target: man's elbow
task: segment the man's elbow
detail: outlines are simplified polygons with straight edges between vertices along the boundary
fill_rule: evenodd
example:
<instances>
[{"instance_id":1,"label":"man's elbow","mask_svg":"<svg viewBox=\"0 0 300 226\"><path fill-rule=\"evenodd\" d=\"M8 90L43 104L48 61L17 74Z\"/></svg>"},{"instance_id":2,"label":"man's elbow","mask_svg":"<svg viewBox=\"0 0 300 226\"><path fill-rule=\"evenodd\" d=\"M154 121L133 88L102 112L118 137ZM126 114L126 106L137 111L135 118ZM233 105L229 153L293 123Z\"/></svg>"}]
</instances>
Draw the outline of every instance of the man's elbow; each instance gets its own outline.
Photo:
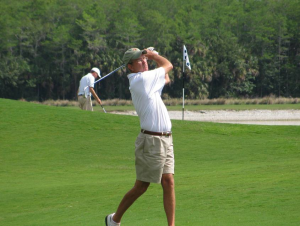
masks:
<instances>
[{"instance_id":1,"label":"man's elbow","mask_svg":"<svg viewBox=\"0 0 300 226\"><path fill-rule=\"evenodd\" d=\"M170 72L173 68L173 66L170 62L165 69L166 73Z\"/></svg>"}]
</instances>

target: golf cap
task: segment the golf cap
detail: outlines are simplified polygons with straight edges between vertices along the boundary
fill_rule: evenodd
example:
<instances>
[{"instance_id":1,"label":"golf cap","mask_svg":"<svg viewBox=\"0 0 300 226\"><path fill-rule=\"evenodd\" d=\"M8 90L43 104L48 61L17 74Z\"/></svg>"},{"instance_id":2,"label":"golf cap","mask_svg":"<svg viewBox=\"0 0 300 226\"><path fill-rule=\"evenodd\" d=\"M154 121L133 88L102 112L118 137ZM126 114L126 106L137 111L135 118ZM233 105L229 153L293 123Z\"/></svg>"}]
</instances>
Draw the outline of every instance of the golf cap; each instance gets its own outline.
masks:
<instances>
[{"instance_id":1,"label":"golf cap","mask_svg":"<svg viewBox=\"0 0 300 226\"><path fill-rule=\"evenodd\" d=\"M130 61L131 60L138 59L140 57L144 50L141 50L137 48L131 48L127 50L124 54L124 55L122 59L126 66Z\"/></svg>"},{"instance_id":2,"label":"golf cap","mask_svg":"<svg viewBox=\"0 0 300 226\"><path fill-rule=\"evenodd\" d=\"M93 71L97 73L99 77L100 78L101 78L100 71L98 68L95 67L90 70Z\"/></svg>"}]
</instances>

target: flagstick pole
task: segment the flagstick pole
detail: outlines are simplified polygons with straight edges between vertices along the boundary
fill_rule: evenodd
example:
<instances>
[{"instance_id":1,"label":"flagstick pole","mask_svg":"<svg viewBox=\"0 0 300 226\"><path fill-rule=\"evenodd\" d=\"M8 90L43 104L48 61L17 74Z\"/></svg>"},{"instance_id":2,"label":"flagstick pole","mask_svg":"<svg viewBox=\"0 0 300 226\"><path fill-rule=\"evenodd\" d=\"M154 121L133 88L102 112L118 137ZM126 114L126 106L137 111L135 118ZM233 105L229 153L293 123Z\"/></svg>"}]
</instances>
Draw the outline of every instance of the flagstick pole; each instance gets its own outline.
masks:
<instances>
[{"instance_id":1,"label":"flagstick pole","mask_svg":"<svg viewBox=\"0 0 300 226\"><path fill-rule=\"evenodd\" d=\"M183 98L182 111L182 120L184 120L184 71L183 73Z\"/></svg>"},{"instance_id":2,"label":"flagstick pole","mask_svg":"<svg viewBox=\"0 0 300 226\"><path fill-rule=\"evenodd\" d=\"M185 66L186 61L184 59L183 61L183 72L182 76L183 80L183 97L182 112L182 120L184 120L184 84L185 76L184 72Z\"/></svg>"},{"instance_id":3,"label":"flagstick pole","mask_svg":"<svg viewBox=\"0 0 300 226\"><path fill-rule=\"evenodd\" d=\"M182 75L183 83L183 99L182 114L182 120L184 120L184 89L185 73L185 66L187 66L191 71L191 67L190 65L188 56L187 51L185 45L183 45L183 71L182 69L183 73Z\"/></svg>"}]
</instances>

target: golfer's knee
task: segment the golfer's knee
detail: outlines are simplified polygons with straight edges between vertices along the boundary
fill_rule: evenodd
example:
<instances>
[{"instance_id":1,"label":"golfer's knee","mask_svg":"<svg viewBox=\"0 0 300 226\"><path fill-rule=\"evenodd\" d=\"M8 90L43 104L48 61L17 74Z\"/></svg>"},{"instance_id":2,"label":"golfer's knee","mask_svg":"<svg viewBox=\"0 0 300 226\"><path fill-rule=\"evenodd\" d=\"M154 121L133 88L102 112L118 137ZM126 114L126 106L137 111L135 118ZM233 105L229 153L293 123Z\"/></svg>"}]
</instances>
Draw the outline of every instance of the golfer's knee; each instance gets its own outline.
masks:
<instances>
[{"instance_id":1,"label":"golfer's knee","mask_svg":"<svg viewBox=\"0 0 300 226\"><path fill-rule=\"evenodd\" d=\"M174 188L175 185L173 175L165 175L167 176L163 176L161 182L163 187Z\"/></svg>"},{"instance_id":2,"label":"golfer's knee","mask_svg":"<svg viewBox=\"0 0 300 226\"><path fill-rule=\"evenodd\" d=\"M148 187L143 187L138 189L138 192L141 196L143 194L147 191Z\"/></svg>"},{"instance_id":3,"label":"golfer's knee","mask_svg":"<svg viewBox=\"0 0 300 226\"><path fill-rule=\"evenodd\" d=\"M145 183L142 184L136 185L135 184L134 189L136 194L140 195L144 194L147 190L149 186L149 184Z\"/></svg>"}]
</instances>

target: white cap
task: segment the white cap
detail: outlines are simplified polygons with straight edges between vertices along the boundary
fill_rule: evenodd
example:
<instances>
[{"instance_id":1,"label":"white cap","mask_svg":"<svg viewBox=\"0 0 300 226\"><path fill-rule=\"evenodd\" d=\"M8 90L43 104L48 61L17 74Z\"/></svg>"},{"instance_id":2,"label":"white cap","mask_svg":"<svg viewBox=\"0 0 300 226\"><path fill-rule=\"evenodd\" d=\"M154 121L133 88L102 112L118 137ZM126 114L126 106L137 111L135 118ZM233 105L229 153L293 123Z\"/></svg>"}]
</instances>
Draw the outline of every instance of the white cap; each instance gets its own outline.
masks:
<instances>
[{"instance_id":1,"label":"white cap","mask_svg":"<svg viewBox=\"0 0 300 226\"><path fill-rule=\"evenodd\" d=\"M101 78L100 71L98 68L95 67L90 70L93 71L97 73L100 78Z\"/></svg>"}]
</instances>

